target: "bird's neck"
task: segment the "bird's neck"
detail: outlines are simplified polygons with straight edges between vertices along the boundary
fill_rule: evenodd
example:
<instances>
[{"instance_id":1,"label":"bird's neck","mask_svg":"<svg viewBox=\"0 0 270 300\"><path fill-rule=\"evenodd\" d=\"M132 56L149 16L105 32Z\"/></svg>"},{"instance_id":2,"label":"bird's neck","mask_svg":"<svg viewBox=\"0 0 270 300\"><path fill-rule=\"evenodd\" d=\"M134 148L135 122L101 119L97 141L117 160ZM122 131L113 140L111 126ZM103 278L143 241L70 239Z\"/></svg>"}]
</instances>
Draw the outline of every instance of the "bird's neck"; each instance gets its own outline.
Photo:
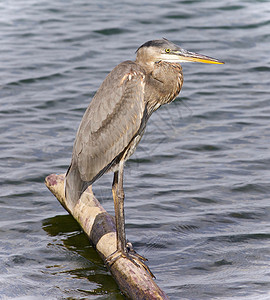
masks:
<instances>
[{"instance_id":1,"label":"bird's neck","mask_svg":"<svg viewBox=\"0 0 270 300\"><path fill-rule=\"evenodd\" d=\"M149 70L146 71L148 81L148 85L146 85L146 96L148 100L149 105L154 109L162 105L169 103L174 100L179 93L182 87L183 81L183 77L182 68L180 64L176 64L165 62L156 62L149 73Z\"/></svg>"},{"instance_id":2,"label":"bird's neck","mask_svg":"<svg viewBox=\"0 0 270 300\"><path fill-rule=\"evenodd\" d=\"M155 63L151 61L145 61L141 59L138 59L138 56L135 61L136 65L137 64L144 69L146 74L150 74L153 70L155 65Z\"/></svg>"}]
</instances>

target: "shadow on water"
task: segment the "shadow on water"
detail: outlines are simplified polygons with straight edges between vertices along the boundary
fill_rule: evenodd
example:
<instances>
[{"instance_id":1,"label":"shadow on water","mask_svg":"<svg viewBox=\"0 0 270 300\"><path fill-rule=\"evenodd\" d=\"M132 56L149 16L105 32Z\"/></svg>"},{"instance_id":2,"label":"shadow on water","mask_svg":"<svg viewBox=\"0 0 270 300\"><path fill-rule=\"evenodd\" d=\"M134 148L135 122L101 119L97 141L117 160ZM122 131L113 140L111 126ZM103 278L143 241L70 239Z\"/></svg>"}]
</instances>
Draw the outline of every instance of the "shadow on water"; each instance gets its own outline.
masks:
<instances>
[{"instance_id":1,"label":"shadow on water","mask_svg":"<svg viewBox=\"0 0 270 300\"><path fill-rule=\"evenodd\" d=\"M75 289L79 294L90 295L104 295L104 298L97 298L100 299L107 299L109 294L111 299L119 300L124 299L120 291L117 294L118 287L110 273L107 270L97 252L91 245L87 237L72 216L68 215L59 215L45 220L44 219L42 227L50 237L56 237L56 239L47 246L54 248L54 251L59 248L64 248L73 254L76 254L75 263L73 255L72 262L65 271L60 265L55 265L47 266L48 269L52 269L54 273L63 272L74 278L81 279L87 279L88 281L96 284L97 288L89 290L80 288L76 289L73 285L71 291L65 291L67 292L71 292ZM78 299L76 295L76 298L69 297L66 299ZM59 253L54 254L59 256ZM65 263L69 261L66 259Z\"/></svg>"}]
</instances>

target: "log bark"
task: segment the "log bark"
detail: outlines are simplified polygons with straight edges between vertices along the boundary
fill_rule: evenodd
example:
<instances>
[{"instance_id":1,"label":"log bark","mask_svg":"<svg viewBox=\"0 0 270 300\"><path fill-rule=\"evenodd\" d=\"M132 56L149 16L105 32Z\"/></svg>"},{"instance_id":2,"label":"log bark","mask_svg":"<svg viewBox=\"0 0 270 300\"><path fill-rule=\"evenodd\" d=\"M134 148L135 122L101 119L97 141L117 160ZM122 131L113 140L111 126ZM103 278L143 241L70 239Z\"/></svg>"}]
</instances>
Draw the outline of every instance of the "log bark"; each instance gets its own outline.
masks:
<instances>
[{"instance_id":1,"label":"log bark","mask_svg":"<svg viewBox=\"0 0 270 300\"><path fill-rule=\"evenodd\" d=\"M105 263L105 258L112 254L116 251L116 232L114 218L109 214L106 211L95 197L90 186L84 193L74 207L69 207L65 200L64 185L65 174L60 175L52 174L45 178L45 183L48 188L59 201L62 205L75 219L80 225ZM152 277L144 268L137 266L128 259L120 256L111 266L107 266L115 279L120 289L125 296L131 299L169 299L166 295L157 285Z\"/></svg>"}]
</instances>

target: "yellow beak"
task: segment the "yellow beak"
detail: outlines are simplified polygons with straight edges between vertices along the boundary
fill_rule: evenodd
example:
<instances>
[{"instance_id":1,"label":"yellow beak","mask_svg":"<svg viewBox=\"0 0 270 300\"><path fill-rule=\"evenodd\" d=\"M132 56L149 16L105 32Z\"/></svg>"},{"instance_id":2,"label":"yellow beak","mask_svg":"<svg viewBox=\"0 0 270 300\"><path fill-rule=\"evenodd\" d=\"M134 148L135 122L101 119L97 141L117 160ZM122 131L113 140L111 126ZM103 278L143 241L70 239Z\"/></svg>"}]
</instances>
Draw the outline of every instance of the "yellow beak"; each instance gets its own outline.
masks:
<instances>
[{"instance_id":1,"label":"yellow beak","mask_svg":"<svg viewBox=\"0 0 270 300\"><path fill-rule=\"evenodd\" d=\"M215 58L214 58L200 54L188 51L183 49L178 49L180 50L172 50L165 56L167 56L165 60L167 60L173 62L196 62L214 64L223 64L225 63L221 61Z\"/></svg>"}]
</instances>

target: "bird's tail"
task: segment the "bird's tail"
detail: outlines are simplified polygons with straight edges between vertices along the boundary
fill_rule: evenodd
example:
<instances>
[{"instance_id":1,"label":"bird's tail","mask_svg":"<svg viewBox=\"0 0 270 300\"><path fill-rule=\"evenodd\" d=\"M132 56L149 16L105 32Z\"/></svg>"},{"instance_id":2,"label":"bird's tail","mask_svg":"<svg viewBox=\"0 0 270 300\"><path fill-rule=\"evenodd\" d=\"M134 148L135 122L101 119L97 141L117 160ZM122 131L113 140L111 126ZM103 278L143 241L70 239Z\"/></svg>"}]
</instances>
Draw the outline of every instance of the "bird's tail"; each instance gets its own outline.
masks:
<instances>
[{"instance_id":1,"label":"bird's tail","mask_svg":"<svg viewBox=\"0 0 270 300\"><path fill-rule=\"evenodd\" d=\"M71 164L66 174L65 183L65 195L68 207L74 207L78 201L84 189L86 182L82 180L76 163L75 162L71 162Z\"/></svg>"}]
</instances>

